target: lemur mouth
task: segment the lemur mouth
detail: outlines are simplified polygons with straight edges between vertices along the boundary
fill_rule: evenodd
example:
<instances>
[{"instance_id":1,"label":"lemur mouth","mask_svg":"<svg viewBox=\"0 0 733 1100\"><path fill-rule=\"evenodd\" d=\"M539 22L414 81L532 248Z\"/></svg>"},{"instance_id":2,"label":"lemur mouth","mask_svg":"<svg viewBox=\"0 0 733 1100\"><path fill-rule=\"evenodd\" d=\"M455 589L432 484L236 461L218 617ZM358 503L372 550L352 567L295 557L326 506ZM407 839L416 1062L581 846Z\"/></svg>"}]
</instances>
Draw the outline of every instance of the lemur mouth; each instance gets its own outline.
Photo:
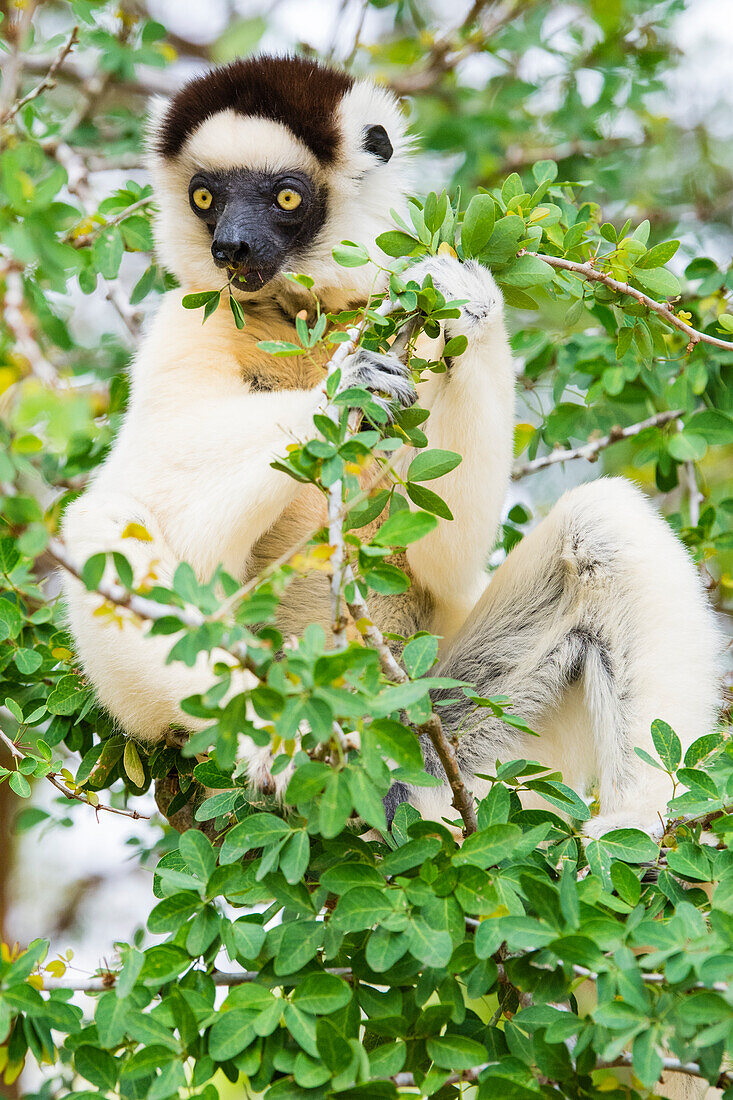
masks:
<instances>
[{"instance_id":1,"label":"lemur mouth","mask_svg":"<svg viewBox=\"0 0 733 1100\"><path fill-rule=\"evenodd\" d=\"M260 289L272 278L272 274L244 265L235 269L229 269L230 281L234 287L251 293Z\"/></svg>"}]
</instances>

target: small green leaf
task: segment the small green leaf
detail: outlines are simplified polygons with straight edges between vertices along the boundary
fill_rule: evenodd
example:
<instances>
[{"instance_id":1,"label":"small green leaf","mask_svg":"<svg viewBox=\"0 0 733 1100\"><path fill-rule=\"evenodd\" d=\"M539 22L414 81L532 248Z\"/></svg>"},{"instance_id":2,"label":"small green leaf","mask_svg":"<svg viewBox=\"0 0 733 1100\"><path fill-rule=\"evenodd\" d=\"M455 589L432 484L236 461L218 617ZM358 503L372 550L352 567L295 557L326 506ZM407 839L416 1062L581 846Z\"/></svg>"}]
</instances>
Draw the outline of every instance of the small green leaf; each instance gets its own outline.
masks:
<instances>
[{"instance_id":1,"label":"small green leaf","mask_svg":"<svg viewBox=\"0 0 733 1100\"><path fill-rule=\"evenodd\" d=\"M495 206L493 198L487 194L479 194L472 197L465 214L461 228L461 247L466 258L478 256L487 245L494 229L495 219Z\"/></svg>"},{"instance_id":2,"label":"small green leaf","mask_svg":"<svg viewBox=\"0 0 733 1100\"><path fill-rule=\"evenodd\" d=\"M682 759L682 747L679 739L676 734L667 723L659 719L655 719L652 723L651 728L652 739L657 752L666 769L671 772L676 770Z\"/></svg>"},{"instance_id":3,"label":"small green leaf","mask_svg":"<svg viewBox=\"0 0 733 1100\"><path fill-rule=\"evenodd\" d=\"M435 516L423 511L415 512L403 509L389 517L379 529L373 539L374 544L385 546L405 546L422 538L437 527L437 520Z\"/></svg>"},{"instance_id":4,"label":"small green leaf","mask_svg":"<svg viewBox=\"0 0 733 1100\"><path fill-rule=\"evenodd\" d=\"M123 764L125 772L133 784L137 787L143 787L145 783L145 774L138 750L133 741L128 740L125 745L123 757Z\"/></svg>"},{"instance_id":5,"label":"small green leaf","mask_svg":"<svg viewBox=\"0 0 733 1100\"><path fill-rule=\"evenodd\" d=\"M462 460L460 455L451 451L436 449L421 451L411 462L407 474L407 480L415 482L432 480L440 477L456 468Z\"/></svg>"}]
</instances>

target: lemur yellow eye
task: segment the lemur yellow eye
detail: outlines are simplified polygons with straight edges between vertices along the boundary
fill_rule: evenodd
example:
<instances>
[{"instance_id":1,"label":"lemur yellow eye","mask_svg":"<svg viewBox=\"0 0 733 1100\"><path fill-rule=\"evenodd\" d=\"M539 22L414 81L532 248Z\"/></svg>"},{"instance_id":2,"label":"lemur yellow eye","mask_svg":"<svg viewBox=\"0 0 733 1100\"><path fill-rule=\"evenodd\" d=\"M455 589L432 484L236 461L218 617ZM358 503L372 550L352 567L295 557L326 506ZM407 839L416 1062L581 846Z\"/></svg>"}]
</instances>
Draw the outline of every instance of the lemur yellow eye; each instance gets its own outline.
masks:
<instances>
[{"instance_id":1,"label":"lemur yellow eye","mask_svg":"<svg viewBox=\"0 0 733 1100\"><path fill-rule=\"evenodd\" d=\"M302 199L301 195L293 189L289 188L284 188L278 193L277 198L278 205L283 209L288 211L296 209L301 203Z\"/></svg>"},{"instance_id":2,"label":"lemur yellow eye","mask_svg":"<svg viewBox=\"0 0 733 1100\"><path fill-rule=\"evenodd\" d=\"M211 205L213 201L213 197L209 189L203 188L197 188L193 193L193 201L197 208L203 210L207 210Z\"/></svg>"}]
</instances>

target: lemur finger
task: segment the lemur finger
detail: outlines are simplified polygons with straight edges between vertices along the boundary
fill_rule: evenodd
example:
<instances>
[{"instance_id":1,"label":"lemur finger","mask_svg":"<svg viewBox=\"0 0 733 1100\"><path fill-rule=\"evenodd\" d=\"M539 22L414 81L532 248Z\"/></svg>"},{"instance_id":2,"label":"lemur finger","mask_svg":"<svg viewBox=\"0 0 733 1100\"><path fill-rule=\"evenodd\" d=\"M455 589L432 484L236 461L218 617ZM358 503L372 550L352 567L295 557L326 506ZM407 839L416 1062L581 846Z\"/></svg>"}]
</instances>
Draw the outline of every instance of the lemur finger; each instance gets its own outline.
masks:
<instances>
[{"instance_id":1,"label":"lemur finger","mask_svg":"<svg viewBox=\"0 0 733 1100\"><path fill-rule=\"evenodd\" d=\"M475 261L469 260L462 263L455 257L443 255L428 257L419 261L405 272L405 278L416 280L422 285L426 275L430 275L434 286L448 302L455 300L467 302L461 308L461 318L445 320L445 332L448 337L464 334L469 338L482 326L501 319L503 303L501 294L490 271Z\"/></svg>"},{"instance_id":2,"label":"lemur finger","mask_svg":"<svg viewBox=\"0 0 733 1100\"><path fill-rule=\"evenodd\" d=\"M396 356L391 353L381 354L361 349L348 358L342 369L340 389L342 390L357 386L366 389L375 395L376 402L387 411L393 406L407 407L413 404L417 398L414 384L408 367Z\"/></svg>"}]
</instances>

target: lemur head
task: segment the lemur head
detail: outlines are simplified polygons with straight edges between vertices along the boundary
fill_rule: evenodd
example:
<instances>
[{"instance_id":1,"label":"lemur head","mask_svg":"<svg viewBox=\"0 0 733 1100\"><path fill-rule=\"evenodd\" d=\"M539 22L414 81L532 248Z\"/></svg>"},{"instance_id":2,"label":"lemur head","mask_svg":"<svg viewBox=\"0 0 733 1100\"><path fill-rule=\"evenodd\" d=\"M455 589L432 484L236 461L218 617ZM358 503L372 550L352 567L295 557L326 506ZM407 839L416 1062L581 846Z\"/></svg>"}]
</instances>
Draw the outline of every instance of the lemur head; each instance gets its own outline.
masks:
<instances>
[{"instance_id":1,"label":"lemur head","mask_svg":"<svg viewBox=\"0 0 733 1100\"><path fill-rule=\"evenodd\" d=\"M159 102L151 123L149 149L159 208L157 238L161 259L177 276L186 290L217 288L228 275L241 295L270 294L282 285L282 272L297 271L314 277L318 291L340 288L363 298L374 281L374 268L343 269L332 258L332 248L346 238L373 246L374 238L390 226L389 208L401 205L408 148L403 115L395 98L384 89L304 58L263 56L234 62L190 81L168 102Z\"/></svg>"}]
</instances>

